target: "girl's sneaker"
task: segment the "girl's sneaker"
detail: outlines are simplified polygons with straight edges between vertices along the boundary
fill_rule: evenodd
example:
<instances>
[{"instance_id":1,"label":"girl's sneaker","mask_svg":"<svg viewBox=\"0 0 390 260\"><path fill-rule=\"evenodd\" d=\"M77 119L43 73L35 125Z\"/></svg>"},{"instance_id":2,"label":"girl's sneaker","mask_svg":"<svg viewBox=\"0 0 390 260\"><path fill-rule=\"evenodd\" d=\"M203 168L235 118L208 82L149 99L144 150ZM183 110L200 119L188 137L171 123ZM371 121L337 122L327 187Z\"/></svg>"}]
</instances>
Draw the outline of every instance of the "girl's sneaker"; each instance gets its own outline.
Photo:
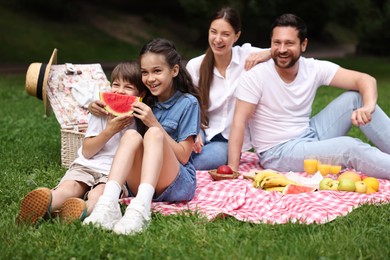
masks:
<instances>
[{"instance_id":1,"label":"girl's sneaker","mask_svg":"<svg viewBox=\"0 0 390 260\"><path fill-rule=\"evenodd\" d=\"M121 219L122 215L118 201L119 200L113 200L110 198L101 195L93 210L90 215L83 221L83 224L92 224L103 228L111 231L115 224Z\"/></svg>"},{"instance_id":2,"label":"girl's sneaker","mask_svg":"<svg viewBox=\"0 0 390 260\"><path fill-rule=\"evenodd\" d=\"M150 215L150 211L145 206L142 200L134 198L126 209L124 216L115 224L113 231L118 234L130 235L135 234L141 232L147 228L149 224L151 219Z\"/></svg>"},{"instance_id":3,"label":"girl's sneaker","mask_svg":"<svg viewBox=\"0 0 390 260\"><path fill-rule=\"evenodd\" d=\"M87 216L87 207L86 203L83 199L77 198L70 198L66 200L65 201L62 206L59 213L59 218L63 221L69 224L75 221L75 220L79 220L83 221Z\"/></svg>"},{"instance_id":4,"label":"girl's sneaker","mask_svg":"<svg viewBox=\"0 0 390 260\"><path fill-rule=\"evenodd\" d=\"M50 215L52 198L50 189L46 188L39 188L32 191L25 196L22 200L20 206L20 210L18 215L16 219L17 224L28 224L35 225L38 220Z\"/></svg>"}]
</instances>

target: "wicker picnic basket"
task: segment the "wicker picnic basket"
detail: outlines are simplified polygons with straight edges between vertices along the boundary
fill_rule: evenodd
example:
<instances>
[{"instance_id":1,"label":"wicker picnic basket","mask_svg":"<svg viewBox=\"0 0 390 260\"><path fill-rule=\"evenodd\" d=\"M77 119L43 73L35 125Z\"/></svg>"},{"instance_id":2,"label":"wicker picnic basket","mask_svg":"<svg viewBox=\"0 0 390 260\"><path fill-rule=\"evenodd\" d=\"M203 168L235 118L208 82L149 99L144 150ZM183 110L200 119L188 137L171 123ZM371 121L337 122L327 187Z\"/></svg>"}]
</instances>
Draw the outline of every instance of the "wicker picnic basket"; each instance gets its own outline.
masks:
<instances>
[{"instance_id":1,"label":"wicker picnic basket","mask_svg":"<svg viewBox=\"0 0 390 260\"><path fill-rule=\"evenodd\" d=\"M76 86L83 91L84 88L86 93L91 94L90 100L97 100L99 91L106 91L110 89L110 84L100 64L73 64L76 73L72 74L66 73L66 67L63 63L62 65L51 65L47 86L47 94L50 105L61 128L61 165L68 168L78 155L77 152L82 144L88 124L89 115L86 106L81 106L79 102L75 99L75 95L71 92ZM88 93L92 91L93 93Z\"/></svg>"}]
</instances>

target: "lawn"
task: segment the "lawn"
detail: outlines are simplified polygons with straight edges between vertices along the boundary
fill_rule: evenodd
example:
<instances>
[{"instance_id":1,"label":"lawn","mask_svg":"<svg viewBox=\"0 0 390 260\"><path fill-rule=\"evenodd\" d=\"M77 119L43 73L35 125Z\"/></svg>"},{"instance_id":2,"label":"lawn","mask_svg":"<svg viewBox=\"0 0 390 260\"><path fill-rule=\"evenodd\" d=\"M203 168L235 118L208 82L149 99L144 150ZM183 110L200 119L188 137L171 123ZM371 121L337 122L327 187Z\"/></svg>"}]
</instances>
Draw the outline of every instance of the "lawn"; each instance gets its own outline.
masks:
<instances>
[{"instance_id":1,"label":"lawn","mask_svg":"<svg viewBox=\"0 0 390 260\"><path fill-rule=\"evenodd\" d=\"M2 179L0 186L0 202L3 207L0 213L0 259L90 259L95 258L110 259L288 259L387 259L390 255L390 205L363 205L346 216L340 217L329 223L320 225L314 224L308 225L291 223L280 225L254 224L242 222L230 217L209 222L196 214L165 216L154 214L150 228L143 233L135 236L118 236L109 232L83 226L78 222L69 225L60 223L57 219L46 221L36 227L23 227L15 225L15 218L18 212L20 200L31 190L41 186L54 187L66 170L60 163L60 128L54 116L44 118L42 102L24 92L24 75L2 76L0 78L0 145L0 172ZM349 67L363 70L377 77L380 96L378 102L386 112L390 115L390 76L387 69L390 65L388 60L369 58L338 59L337 62ZM341 92L330 88L320 88L313 110L318 111ZM352 129L350 134L364 139L358 129Z\"/></svg>"}]
</instances>

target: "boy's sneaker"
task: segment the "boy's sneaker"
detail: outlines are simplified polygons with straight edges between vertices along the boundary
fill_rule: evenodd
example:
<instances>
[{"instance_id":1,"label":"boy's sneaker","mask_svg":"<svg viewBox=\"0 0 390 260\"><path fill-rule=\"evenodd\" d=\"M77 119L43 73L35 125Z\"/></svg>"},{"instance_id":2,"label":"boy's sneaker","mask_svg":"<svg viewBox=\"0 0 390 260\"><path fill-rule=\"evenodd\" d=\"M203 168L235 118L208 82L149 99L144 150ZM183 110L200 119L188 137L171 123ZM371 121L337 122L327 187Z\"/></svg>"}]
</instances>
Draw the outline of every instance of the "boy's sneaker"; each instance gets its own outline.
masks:
<instances>
[{"instance_id":1,"label":"boy's sneaker","mask_svg":"<svg viewBox=\"0 0 390 260\"><path fill-rule=\"evenodd\" d=\"M90 224L90 223L94 225L99 226L105 229L112 230L115 224L120 220L122 216L119 204L117 200L113 200L104 196L100 196L100 197L93 210L90 215L83 221L83 224Z\"/></svg>"},{"instance_id":2,"label":"boy's sneaker","mask_svg":"<svg viewBox=\"0 0 390 260\"><path fill-rule=\"evenodd\" d=\"M59 216L61 220L69 224L75 221L75 220L79 220L83 221L87 216L87 206L85 201L79 198L69 198L64 202L59 213Z\"/></svg>"},{"instance_id":3,"label":"boy's sneaker","mask_svg":"<svg viewBox=\"0 0 390 260\"><path fill-rule=\"evenodd\" d=\"M146 208L142 200L134 198L126 209L124 216L115 224L113 231L118 234L122 234L127 235L135 234L142 231L147 228L149 224L151 219L150 215L150 210L146 209Z\"/></svg>"},{"instance_id":4,"label":"boy's sneaker","mask_svg":"<svg viewBox=\"0 0 390 260\"><path fill-rule=\"evenodd\" d=\"M50 189L46 188L39 188L32 191L25 196L22 200L20 206L20 210L18 215L16 219L17 224L28 224L35 225L39 219L43 218L50 215L51 202L52 198Z\"/></svg>"}]
</instances>

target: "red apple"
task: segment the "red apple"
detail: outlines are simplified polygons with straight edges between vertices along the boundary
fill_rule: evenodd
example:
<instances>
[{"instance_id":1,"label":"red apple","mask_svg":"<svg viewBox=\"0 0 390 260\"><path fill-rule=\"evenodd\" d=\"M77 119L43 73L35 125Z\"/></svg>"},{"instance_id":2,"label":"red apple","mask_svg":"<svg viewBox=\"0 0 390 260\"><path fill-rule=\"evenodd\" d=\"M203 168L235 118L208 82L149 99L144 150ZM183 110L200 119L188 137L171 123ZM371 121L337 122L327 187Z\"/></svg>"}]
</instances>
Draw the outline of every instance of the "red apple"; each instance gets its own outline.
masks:
<instances>
[{"instance_id":1,"label":"red apple","mask_svg":"<svg viewBox=\"0 0 390 260\"><path fill-rule=\"evenodd\" d=\"M233 172L231 168L229 166L225 165L222 165L218 167L217 172L219 174L233 174Z\"/></svg>"}]
</instances>

